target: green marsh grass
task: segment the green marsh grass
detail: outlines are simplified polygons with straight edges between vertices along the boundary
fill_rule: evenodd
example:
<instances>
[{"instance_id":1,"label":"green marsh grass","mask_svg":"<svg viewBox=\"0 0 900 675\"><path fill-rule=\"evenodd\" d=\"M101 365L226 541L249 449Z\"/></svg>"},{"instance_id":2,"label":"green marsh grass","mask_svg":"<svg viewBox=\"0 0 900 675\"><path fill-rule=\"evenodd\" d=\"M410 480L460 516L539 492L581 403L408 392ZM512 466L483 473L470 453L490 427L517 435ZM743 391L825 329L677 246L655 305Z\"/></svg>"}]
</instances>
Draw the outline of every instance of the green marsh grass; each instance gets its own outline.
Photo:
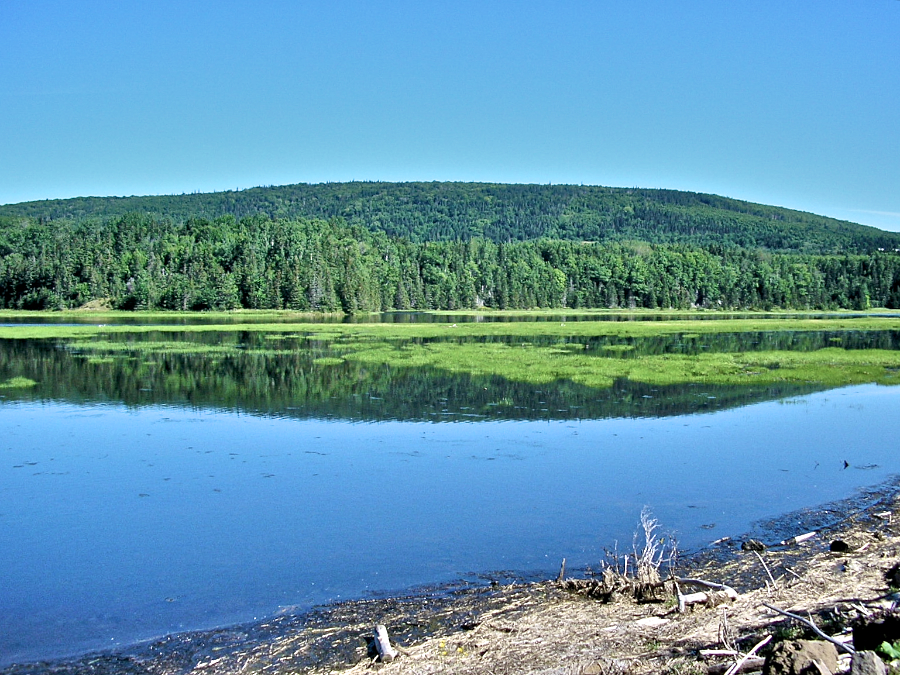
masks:
<instances>
[{"instance_id":1,"label":"green marsh grass","mask_svg":"<svg viewBox=\"0 0 900 675\"><path fill-rule=\"evenodd\" d=\"M337 357L321 357L313 360L313 364L320 366L334 366L342 364L345 362L345 359Z\"/></svg>"},{"instance_id":2,"label":"green marsh grass","mask_svg":"<svg viewBox=\"0 0 900 675\"><path fill-rule=\"evenodd\" d=\"M17 376L6 380L0 383L0 389L19 389L30 388L36 386L37 382L31 379L25 377Z\"/></svg>"},{"instance_id":3,"label":"green marsh grass","mask_svg":"<svg viewBox=\"0 0 900 675\"><path fill-rule=\"evenodd\" d=\"M422 345L375 345L344 354L347 360L395 367L418 368L427 367L455 373L496 376L537 385L566 380L594 388L609 388L618 377L654 385L671 385L691 382L714 384L772 384L780 382L819 383L830 387L861 383L900 384L900 352L881 350L848 350L830 348L809 352L774 351L766 352L645 355L627 359L565 352L557 349L526 344L520 346L495 343L458 343L435 342Z\"/></svg>"},{"instance_id":4,"label":"green marsh grass","mask_svg":"<svg viewBox=\"0 0 900 675\"><path fill-rule=\"evenodd\" d=\"M893 316L854 318L753 318L705 320L675 319L668 321L583 321L568 323L545 321L392 324L388 323L330 324L314 323L249 323L245 324L80 326L39 325L0 327L0 339L52 339L66 341L71 349L104 358L116 353L178 353L217 356L239 353L259 355L291 354L298 350L245 348L236 341L237 333L256 333L268 338L303 338L305 344L325 350L313 363L324 367L345 361L403 368L430 368L456 374L499 377L538 385L565 380L595 388L609 388L618 377L655 385L695 383L732 384L794 382L837 386L867 382L900 384L900 351L867 349L849 350L832 347L809 352L785 351L684 354L639 354L632 344L608 344L593 353L585 349L585 342L592 338L630 339L672 335L687 339L722 333L740 333L760 331L861 331L900 330L900 318ZM212 344L164 338L173 333L215 333L224 341ZM125 336L150 333L160 340L116 341Z\"/></svg>"}]
</instances>

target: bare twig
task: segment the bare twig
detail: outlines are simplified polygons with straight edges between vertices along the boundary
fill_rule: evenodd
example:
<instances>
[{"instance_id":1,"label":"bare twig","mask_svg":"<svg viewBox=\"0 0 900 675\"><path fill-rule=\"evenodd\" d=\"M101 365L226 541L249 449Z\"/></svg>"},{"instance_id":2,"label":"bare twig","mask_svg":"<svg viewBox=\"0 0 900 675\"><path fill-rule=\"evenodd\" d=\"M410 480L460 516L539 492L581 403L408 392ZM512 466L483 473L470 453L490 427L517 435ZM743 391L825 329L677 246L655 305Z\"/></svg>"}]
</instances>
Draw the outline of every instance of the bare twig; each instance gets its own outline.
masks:
<instances>
[{"instance_id":1,"label":"bare twig","mask_svg":"<svg viewBox=\"0 0 900 675\"><path fill-rule=\"evenodd\" d=\"M728 612L726 607L722 613L722 617L719 624L718 631L719 642L729 650L733 651L735 656L738 655L728 620Z\"/></svg>"},{"instance_id":2,"label":"bare twig","mask_svg":"<svg viewBox=\"0 0 900 675\"><path fill-rule=\"evenodd\" d=\"M796 614L791 613L774 606L768 603L763 602L762 605L778 613L798 621L802 623L808 627L821 637L847 653L852 654L856 651L851 647L828 635L819 629L813 622L802 617Z\"/></svg>"},{"instance_id":3,"label":"bare twig","mask_svg":"<svg viewBox=\"0 0 900 675\"><path fill-rule=\"evenodd\" d=\"M765 571L772 583L773 588L778 591L778 586L768 566L762 556L758 551L752 551L757 557L762 565Z\"/></svg>"},{"instance_id":4,"label":"bare twig","mask_svg":"<svg viewBox=\"0 0 900 675\"><path fill-rule=\"evenodd\" d=\"M783 565L783 569L798 579L802 581L803 581L803 577L799 574L789 567Z\"/></svg>"}]
</instances>

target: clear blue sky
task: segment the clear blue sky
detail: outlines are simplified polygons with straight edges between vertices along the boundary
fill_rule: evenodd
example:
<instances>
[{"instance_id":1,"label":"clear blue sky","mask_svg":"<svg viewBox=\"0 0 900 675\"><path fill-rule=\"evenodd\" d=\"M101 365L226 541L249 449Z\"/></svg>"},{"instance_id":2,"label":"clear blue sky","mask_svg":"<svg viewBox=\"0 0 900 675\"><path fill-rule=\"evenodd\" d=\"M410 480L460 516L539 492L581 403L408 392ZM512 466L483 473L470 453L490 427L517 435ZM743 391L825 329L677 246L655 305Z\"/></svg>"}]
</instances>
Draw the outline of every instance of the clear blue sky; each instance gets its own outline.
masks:
<instances>
[{"instance_id":1,"label":"clear blue sky","mask_svg":"<svg viewBox=\"0 0 900 675\"><path fill-rule=\"evenodd\" d=\"M603 2L377 1L210 2L0 0L0 203L75 196L183 193L301 182L360 180L444 180L590 184L687 189L776 204L900 230L900 0L711 0Z\"/></svg>"}]
</instances>

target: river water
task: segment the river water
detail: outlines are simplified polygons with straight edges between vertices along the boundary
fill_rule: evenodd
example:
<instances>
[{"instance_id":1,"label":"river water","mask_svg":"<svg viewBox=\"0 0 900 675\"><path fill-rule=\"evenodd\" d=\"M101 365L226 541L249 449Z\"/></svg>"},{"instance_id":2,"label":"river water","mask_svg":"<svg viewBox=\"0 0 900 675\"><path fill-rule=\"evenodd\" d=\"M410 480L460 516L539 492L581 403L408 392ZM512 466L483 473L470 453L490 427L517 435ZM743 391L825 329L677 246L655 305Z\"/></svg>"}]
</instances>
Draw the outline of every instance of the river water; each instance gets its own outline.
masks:
<instances>
[{"instance_id":1,"label":"river water","mask_svg":"<svg viewBox=\"0 0 900 675\"><path fill-rule=\"evenodd\" d=\"M24 374L39 382L34 388L0 392L0 665L118 647L168 633L248 621L321 603L506 571L552 575L564 556L572 567L595 565L610 547L629 549L639 513L646 505L684 549L745 531L757 520L851 495L856 488L881 482L900 470L896 425L900 388L865 385L825 391L806 388L645 387L622 381L606 393L565 385L542 387L429 373L385 373L351 368L338 379L289 359L216 360L208 355L154 355L151 360L91 360L51 340L0 343L0 379Z\"/></svg>"}]
</instances>

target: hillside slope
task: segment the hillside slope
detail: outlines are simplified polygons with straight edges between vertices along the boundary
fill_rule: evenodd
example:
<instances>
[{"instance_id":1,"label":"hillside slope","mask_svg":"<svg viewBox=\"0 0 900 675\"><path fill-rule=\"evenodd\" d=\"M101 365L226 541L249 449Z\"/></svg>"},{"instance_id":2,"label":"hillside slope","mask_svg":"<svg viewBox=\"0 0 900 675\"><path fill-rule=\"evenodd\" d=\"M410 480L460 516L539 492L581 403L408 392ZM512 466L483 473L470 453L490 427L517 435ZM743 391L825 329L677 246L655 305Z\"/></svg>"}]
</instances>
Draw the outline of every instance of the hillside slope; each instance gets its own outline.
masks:
<instances>
[{"instance_id":1,"label":"hillside slope","mask_svg":"<svg viewBox=\"0 0 900 675\"><path fill-rule=\"evenodd\" d=\"M439 182L425 183L352 182L348 183L301 184L214 193L135 197L91 197L30 202L0 206L0 219L8 223L22 217L38 221L104 219L136 212L181 223L191 218L243 217L257 215L281 219L336 219L417 242L463 240L481 237L497 242L534 240L540 238L600 242L635 240L659 243L736 246L805 253L865 253L880 249L900 248L900 234L816 215L711 195L670 190L611 188L595 186L458 183Z\"/></svg>"}]
</instances>

